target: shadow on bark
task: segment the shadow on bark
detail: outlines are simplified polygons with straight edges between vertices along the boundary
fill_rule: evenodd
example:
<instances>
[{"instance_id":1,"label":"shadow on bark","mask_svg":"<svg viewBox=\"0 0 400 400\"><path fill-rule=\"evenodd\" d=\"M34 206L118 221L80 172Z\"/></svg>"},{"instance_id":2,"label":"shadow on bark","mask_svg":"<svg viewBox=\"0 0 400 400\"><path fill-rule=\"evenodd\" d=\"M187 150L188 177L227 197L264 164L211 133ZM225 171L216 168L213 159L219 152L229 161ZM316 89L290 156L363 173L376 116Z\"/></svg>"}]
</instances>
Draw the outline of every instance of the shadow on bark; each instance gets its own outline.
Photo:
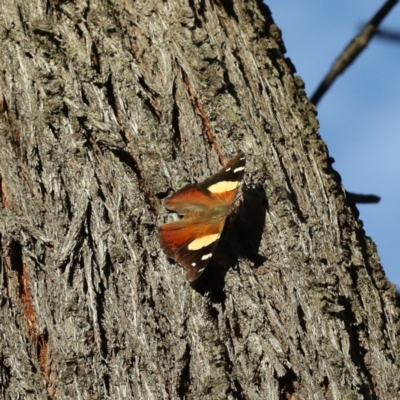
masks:
<instances>
[{"instance_id":1,"label":"shadow on bark","mask_svg":"<svg viewBox=\"0 0 400 400\"><path fill-rule=\"evenodd\" d=\"M264 187L260 185L259 187L250 189L243 188L243 200L234 214L226 224L215 254L205 271L196 281L191 284L192 288L202 295L210 298L212 302L220 303L224 302L225 298L224 288L225 286L225 276L231 268L237 267L239 258L244 258L249 260L253 263L253 268L257 268L265 262L266 258L258 254L258 250L260 245L265 221L265 216L268 209L268 203Z\"/></svg>"}]
</instances>

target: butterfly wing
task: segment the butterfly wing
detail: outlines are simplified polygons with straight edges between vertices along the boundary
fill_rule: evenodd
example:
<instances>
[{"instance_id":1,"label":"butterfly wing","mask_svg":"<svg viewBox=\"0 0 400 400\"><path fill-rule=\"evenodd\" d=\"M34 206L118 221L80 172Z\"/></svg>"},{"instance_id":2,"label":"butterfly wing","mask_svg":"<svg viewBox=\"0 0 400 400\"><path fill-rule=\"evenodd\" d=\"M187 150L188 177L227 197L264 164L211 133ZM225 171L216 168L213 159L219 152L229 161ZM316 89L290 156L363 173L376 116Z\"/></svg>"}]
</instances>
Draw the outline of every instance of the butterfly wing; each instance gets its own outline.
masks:
<instances>
[{"instance_id":1,"label":"butterfly wing","mask_svg":"<svg viewBox=\"0 0 400 400\"><path fill-rule=\"evenodd\" d=\"M214 198L218 197L223 204L229 205L232 203L235 197L245 170L246 160L244 153L241 150L237 155L228 162L226 166L217 173L199 184L200 188Z\"/></svg>"},{"instance_id":2,"label":"butterfly wing","mask_svg":"<svg viewBox=\"0 0 400 400\"><path fill-rule=\"evenodd\" d=\"M159 232L160 245L167 256L173 258L185 268L188 274L188 280L192 282L201 275L211 258L217 244L242 178L245 168L245 157L243 152L239 152L229 163L217 173L199 184L190 184L176 192L166 200L165 207L184 216L181 220L168 223L161 226Z\"/></svg>"},{"instance_id":3,"label":"butterfly wing","mask_svg":"<svg viewBox=\"0 0 400 400\"><path fill-rule=\"evenodd\" d=\"M206 188L201 186L201 184L188 184L181 189L174 193L166 200L164 206L169 210L177 212L180 215L184 215L190 213L202 212L215 206L215 202L220 200L215 198Z\"/></svg>"},{"instance_id":4,"label":"butterfly wing","mask_svg":"<svg viewBox=\"0 0 400 400\"><path fill-rule=\"evenodd\" d=\"M163 250L168 257L173 258L184 267L187 272L189 281L191 282L198 278L204 270L212 256L222 231L225 222L225 218L216 218L209 220L198 218L186 218L165 224L160 227L159 236L160 243Z\"/></svg>"},{"instance_id":5,"label":"butterfly wing","mask_svg":"<svg viewBox=\"0 0 400 400\"><path fill-rule=\"evenodd\" d=\"M188 213L199 212L214 208L219 205L230 205L234 199L245 169L245 157L244 153L240 151L237 155L228 162L226 166L217 173L199 184L189 184L176 192L167 199L164 207L181 215Z\"/></svg>"}]
</instances>

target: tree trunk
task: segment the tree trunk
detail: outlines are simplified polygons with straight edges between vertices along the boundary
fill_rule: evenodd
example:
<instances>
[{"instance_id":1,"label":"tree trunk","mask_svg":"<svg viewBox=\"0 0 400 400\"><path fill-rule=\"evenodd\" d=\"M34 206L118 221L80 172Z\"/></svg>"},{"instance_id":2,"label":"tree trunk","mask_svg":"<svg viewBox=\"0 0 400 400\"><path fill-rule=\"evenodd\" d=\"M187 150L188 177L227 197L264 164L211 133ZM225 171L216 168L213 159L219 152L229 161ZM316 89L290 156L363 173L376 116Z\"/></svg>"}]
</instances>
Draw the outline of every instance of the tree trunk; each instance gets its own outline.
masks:
<instances>
[{"instance_id":1,"label":"tree trunk","mask_svg":"<svg viewBox=\"0 0 400 400\"><path fill-rule=\"evenodd\" d=\"M349 203L319 134L315 110L306 97L301 79L296 77L268 8L259 1L218 0L107 2L96 0L88 2L2 1L0 24L1 48L0 203L1 289L0 308L0 389L5 399L399 399L399 314L394 286L385 278L374 244L365 235L356 209ZM162 253L157 238L157 227L170 218L162 204L165 197L185 184L207 178L240 149L247 155L247 169L237 210L228 223L216 253L203 275L194 284L188 284L184 270Z\"/></svg>"}]
</instances>

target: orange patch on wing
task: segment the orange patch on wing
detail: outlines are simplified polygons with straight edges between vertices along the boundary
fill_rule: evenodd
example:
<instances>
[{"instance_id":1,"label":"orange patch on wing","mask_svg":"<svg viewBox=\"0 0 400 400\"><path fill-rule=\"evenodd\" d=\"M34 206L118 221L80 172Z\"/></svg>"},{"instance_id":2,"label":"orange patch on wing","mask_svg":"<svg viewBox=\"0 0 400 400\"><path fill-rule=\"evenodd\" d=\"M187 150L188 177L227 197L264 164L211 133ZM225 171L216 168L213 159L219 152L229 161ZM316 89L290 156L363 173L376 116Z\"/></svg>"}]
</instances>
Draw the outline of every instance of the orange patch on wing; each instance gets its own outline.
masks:
<instances>
[{"instance_id":1,"label":"orange patch on wing","mask_svg":"<svg viewBox=\"0 0 400 400\"><path fill-rule=\"evenodd\" d=\"M198 240L205 236L209 236L219 234L221 229L221 222L215 223L211 223L207 221L188 219L182 219L182 220L170 222L161 226L159 234L161 246L166 254L171 257L174 257L177 250L186 244L196 240Z\"/></svg>"}]
</instances>

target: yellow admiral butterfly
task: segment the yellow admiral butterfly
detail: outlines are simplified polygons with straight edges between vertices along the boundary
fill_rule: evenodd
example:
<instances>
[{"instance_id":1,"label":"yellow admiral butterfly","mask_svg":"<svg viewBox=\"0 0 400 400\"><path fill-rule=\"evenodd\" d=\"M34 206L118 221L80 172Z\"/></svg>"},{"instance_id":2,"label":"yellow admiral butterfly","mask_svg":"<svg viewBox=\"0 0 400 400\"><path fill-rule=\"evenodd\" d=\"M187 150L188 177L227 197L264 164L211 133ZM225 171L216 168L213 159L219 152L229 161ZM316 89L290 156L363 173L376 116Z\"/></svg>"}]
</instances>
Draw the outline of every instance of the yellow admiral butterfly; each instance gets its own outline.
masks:
<instances>
[{"instance_id":1,"label":"yellow admiral butterfly","mask_svg":"<svg viewBox=\"0 0 400 400\"><path fill-rule=\"evenodd\" d=\"M189 184L171 195L165 202L165 206L168 210L175 211L184 218L159 226L159 238L162 249L168 257L173 258L185 268L189 282L194 281L202 274L213 254L223 229L226 220L231 211L232 205L245 169L245 155L241 151L228 162L226 166L217 173L204 181L196 184Z\"/></svg>"}]
</instances>

